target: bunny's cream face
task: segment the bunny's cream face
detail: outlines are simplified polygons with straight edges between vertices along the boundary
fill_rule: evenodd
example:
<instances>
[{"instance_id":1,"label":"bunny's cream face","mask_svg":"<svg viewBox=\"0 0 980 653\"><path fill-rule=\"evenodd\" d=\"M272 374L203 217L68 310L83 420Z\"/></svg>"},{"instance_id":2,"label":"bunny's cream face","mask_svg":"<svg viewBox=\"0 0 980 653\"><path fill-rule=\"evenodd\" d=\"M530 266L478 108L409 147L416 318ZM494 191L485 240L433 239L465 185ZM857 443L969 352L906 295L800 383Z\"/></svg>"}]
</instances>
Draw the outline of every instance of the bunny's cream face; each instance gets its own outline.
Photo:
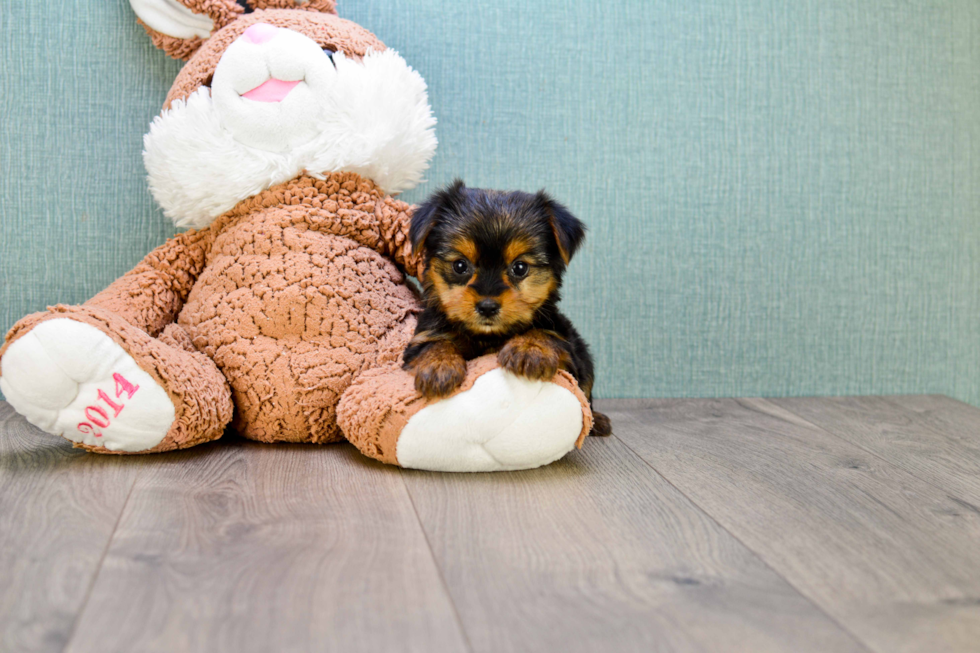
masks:
<instances>
[{"instance_id":1,"label":"bunny's cream face","mask_svg":"<svg viewBox=\"0 0 980 653\"><path fill-rule=\"evenodd\" d=\"M331 15L292 9L256 11L241 17L211 35L193 55L175 83L163 113L155 119L144 139L144 155L151 191L168 216L179 226L200 228L248 197L304 173L315 176L337 171L353 171L373 181L390 195L417 185L435 149L434 123L423 79L394 51L386 48L364 29Z\"/></svg>"},{"instance_id":2,"label":"bunny's cream face","mask_svg":"<svg viewBox=\"0 0 980 653\"><path fill-rule=\"evenodd\" d=\"M321 130L325 112L335 100L331 91L336 85L337 72L329 54L309 38L291 30L278 28L264 23L257 23L249 28L228 47L216 67L211 88L211 98L222 125L242 144L270 152L285 152L314 140Z\"/></svg>"}]
</instances>

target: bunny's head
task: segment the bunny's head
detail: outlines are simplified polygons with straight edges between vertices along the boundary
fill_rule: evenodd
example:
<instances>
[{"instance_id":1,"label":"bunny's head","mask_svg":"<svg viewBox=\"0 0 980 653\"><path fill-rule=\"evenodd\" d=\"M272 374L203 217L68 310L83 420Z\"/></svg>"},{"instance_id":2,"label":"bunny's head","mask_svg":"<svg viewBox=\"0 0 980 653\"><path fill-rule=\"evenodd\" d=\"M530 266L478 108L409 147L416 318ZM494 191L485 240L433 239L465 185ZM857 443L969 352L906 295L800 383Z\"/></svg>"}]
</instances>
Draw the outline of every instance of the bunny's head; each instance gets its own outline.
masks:
<instances>
[{"instance_id":1,"label":"bunny's head","mask_svg":"<svg viewBox=\"0 0 980 653\"><path fill-rule=\"evenodd\" d=\"M373 181L384 191L393 195L417 185L435 150L434 121L427 99L425 82L405 61L368 31L335 15L332 0L129 0L156 45L173 57L188 59L167 96L163 111L154 121L144 140L144 157L152 193L165 212L180 227L202 228L240 201L301 174L317 176L336 171L353 171Z\"/></svg>"}]
</instances>

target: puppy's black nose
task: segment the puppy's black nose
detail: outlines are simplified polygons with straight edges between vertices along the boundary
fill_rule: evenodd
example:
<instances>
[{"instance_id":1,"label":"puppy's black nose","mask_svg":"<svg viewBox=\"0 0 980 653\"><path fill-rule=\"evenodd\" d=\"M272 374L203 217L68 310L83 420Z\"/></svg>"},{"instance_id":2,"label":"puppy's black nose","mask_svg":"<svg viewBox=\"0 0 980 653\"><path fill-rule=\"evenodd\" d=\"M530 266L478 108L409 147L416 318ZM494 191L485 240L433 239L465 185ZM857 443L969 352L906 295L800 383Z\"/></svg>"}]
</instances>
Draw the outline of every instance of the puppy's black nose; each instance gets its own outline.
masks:
<instances>
[{"instance_id":1,"label":"puppy's black nose","mask_svg":"<svg viewBox=\"0 0 980 653\"><path fill-rule=\"evenodd\" d=\"M496 300L490 299L483 299L475 305L477 312L482 316L486 318L490 318L496 315L500 310L500 304Z\"/></svg>"}]
</instances>

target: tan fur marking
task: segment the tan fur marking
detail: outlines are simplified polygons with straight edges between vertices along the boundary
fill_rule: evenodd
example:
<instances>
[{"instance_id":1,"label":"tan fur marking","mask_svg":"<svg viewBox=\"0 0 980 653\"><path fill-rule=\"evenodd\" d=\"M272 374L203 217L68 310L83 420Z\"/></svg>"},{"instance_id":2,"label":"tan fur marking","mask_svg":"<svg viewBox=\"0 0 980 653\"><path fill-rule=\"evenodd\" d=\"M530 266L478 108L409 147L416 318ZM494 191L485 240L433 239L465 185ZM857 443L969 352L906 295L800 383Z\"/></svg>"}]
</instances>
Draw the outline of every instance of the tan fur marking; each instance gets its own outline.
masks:
<instances>
[{"instance_id":1,"label":"tan fur marking","mask_svg":"<svg viewBox=\"0 0 980 653\"><path fill-rule=\"evenodd\" d=\"M528 276L520 285L521 293L525 300L536 310L555 292L556 282L550 270L545 268L532 268L531 272Z\"/></svg>"},{"instance_id":2,"label":"tan fur marking","mask_svg":"<svg viewBox=\"0 0 980 653\"><path fill-rule=\"evenodd\" d=\"M533 243L523 238L519 238L509 242L504 251L504 259L509 266L517 258L533 250Z\"/></svg>"},{"instance_id":3,"label":"tan fur marking","mask_svg":"<svg viewBox=\"0 0 980 653\"><path fill-rule=\"evenodd\" d=\"M446 333L441 333L433 331L424 331L414 335L410 341L409 345L417 345L430 342L434 342L451 339L451 335Z\"/></svg>"},{"instance_id":4,"label":"tan fur marking","mask_svg":"<svg viewBox=\"0 0 980 653\"><path fill-rule=\"evenodd\" d=\"M429 271L429 282L447 316L459 321L466 323L470 320L474 319L475 313L474 305L476 300L474 291L466 286L451 286L446 283L438 269ZM433 268L445 266L443 261L433 261Z\"/></svg>"},{"instance_id":5,"label":"tan fur marking","mask_svg":"<svg viewBox=\"0 0 980 653\"><path fill-rule=\"evenodd\" d=\"M464 237L459 237L452 242L452 247L457 251L468 259L472 263L476 261L478 257L478 249L473 241Z\"/></svg>"},{"instance_id":6,"label":"tan fur marking","mask_svg":"<svg viewBox=\"0 0 980 653\"><path fill-rule=\"evenodd\" d=\"M504 292L500 297L501 305L500 320L503 327L521 323L530 323L534 314L555 290L556 283L549 269L532 268L532 272L515 288Z\"/></svg>"},{"instance_id":7,"label":"tan fur marking","mask_svg":"<svg viewBox=\"0 0 980 653\"><path fill-rule=\"evenodd\" d=\"M499 298L501 305L499 316L502 326L507 326L519 323L529 323L533 317L533 308L524 300L519 292L513 289L509 289L501 294Z\"/></svg>"}]
</instances>

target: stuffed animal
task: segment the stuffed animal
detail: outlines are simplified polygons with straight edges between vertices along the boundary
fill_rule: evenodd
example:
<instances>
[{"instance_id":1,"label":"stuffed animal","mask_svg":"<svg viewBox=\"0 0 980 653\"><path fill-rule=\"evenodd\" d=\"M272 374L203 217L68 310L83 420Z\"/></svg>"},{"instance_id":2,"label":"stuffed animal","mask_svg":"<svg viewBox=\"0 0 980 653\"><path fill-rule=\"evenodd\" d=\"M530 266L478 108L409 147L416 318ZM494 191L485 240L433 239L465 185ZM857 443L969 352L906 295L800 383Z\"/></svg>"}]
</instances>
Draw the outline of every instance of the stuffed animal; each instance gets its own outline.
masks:
<instances>
[{"instance_id":1,"label":"stuffed animal","mask_svg":"<svg viewBox=\"0 0 980 653\"><path fill-rule=\"evenodd\" d=\"M56 305L20 320L9 332L0 354L0 389L14 408L41 429L96 453L150 453L189 447L220 438L229 424L245 438L269 442L351 442L370 458L406 467L451 471L488 471L532 468L552 462L580 443L593 422L587 401L571 376L560 371L551 382L529 381L498 368L494 355L469 361L466 381L452 397L430 402L416 394L412 376L401 369L401 354L414 329L420 303L405 274L418 276L420 263L407 238L412 207L394 197L418 183L435 149L434 123L423 78L365 28L335 16L334 0L130 0L154 44L173 57L187 60L143 142L151 193L178 228L189 228L148 254L141 263L83 305Z\"/></svg>"}]
</instances>

